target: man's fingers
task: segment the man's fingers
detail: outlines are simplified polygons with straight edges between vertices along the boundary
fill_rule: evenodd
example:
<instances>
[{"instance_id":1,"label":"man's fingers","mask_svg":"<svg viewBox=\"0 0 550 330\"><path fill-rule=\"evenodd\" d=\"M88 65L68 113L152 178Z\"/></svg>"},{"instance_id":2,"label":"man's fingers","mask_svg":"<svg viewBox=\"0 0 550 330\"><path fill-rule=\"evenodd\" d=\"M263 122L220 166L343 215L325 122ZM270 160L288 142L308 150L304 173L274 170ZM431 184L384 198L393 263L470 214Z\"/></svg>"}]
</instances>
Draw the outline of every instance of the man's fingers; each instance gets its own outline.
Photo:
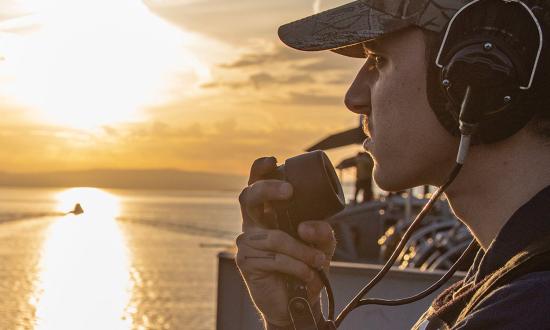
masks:
<instances>
[{"instance_id":1,"label":"man's fingers","mask_svg":"<svg viewBox=\"0 0 550 330\"><path fill-rule=\"evenodd\" d=\"M241 210L243 217L243 231L252 224L259 224L260 220L264 220L268 221L270 219L263 219L264 214L271 214L275 211L271 208L270 202L280 200L288 200L292 195L292 186L287 182L276 180L263 180L257 182L246 188L242 191L239 197L239 201L241 205ZM268 223L264 223L265 226L269 225Z\"/></svg>"},{"instance_id":2,"label":"man's fingers","mask_svg":"<svg viewBox=\"0 0 550 330\"><path fill-rule=\"evenodd\" d=\"M288 275L293 276L307 283L313 282L316 278L316 275L314 270L304 263L286 255L273 252L268 252L250 248L246 249L239 249L236 261L238 267L246 277L251 278L254 276L263 276L267 273L273 273L275 272Z\"/></svg>"},{"instance_id":3,"label":"man's fingers","mask_svg":"<svg viewBox=\"0 0 550 330\"><path fill-rule=\"evenodd\" d=\"M298 230L300 238L306 242L311 244L317 248L325 252L328 257L332 257L336 246L336 240L334 234L334 232L329 224L325 221L305 221L299 225Z\"/></svg>"},{"instance_id":4,"label":"man's fingers","mask_svg":"<svg viewBox=\"0 0 550 330\"><path fill-rule=\"evenodd\" d=\"M277 230L258 230L250 233L243 233L239 235L236 241L238 250L237 249L236 262L238 267L245 278L254 281L276 273L289 275L300 279L306 283L309 289L312 294L312 298L316 299L315 295L320 291L323 285L316 268L296 258L274 251L258 249L252 246L251 242L263 242L257 244L272 244L267 242L271 241L270 235L275 234L273 242L277 242ZM322 254L321 251L316 250L314 255Z\"/></svg>"},{"instance_id":5,"label":"man's fingers","mask_svg":"<svg viewBox=\"0 0 550 330\"><path fill-rule=\"evenodd\" d=\"M327 265L327 257L323 251L310 247L301 243L283 231L277 230L262 230L248 233L241 237L241 242L255 249L270 252L275 252L281 254L287 255L293 258L301 261L316 269L320 269Z\"/></svg>"},{"instance_id":6,"label":"man's fingers","mask_svg":"<svg viewBox=\"0 0 550 330\"><path fill-rule=\"evenodd\" d=\"M249 178L248 185L250 185L261 179L266 175L272 172L276 169L277 165L277 161L275 157L263 157L255 160L251 167L250 175Z\"/></svg>"},{"instance_id":7,"label":"man's fingers","mask_svg":"<svg viewBox=\"0 0 550 330\"><path fill-rule=\"evenodd\" d=\"M278 180L263 180L257 182L246 188L247 192L246 191L245 201L246 205L249 209L254 208L261 206L263 207L264 203L272 201L283 200L289 199L292 195L293 190L291 185L286 182Z\"/></svg>"}]
</instances>

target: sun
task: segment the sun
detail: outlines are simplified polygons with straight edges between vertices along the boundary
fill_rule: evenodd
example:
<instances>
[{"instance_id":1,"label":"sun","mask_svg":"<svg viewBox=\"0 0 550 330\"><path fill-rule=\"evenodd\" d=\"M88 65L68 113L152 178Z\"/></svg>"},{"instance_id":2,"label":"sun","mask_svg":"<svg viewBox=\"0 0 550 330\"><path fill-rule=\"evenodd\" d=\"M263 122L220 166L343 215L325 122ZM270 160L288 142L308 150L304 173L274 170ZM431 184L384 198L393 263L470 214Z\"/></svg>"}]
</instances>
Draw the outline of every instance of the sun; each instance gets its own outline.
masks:
<instances>
[{"instance_id":1,"label":"sun","mask_svg":"<svg viewBox=\"0 0 550 330\"><path fill-rule=\"evenodd\" d=\"M2 84L0 92L15 102L31 109L39 121L74 128L95 128L105 125L142 120L145 108L168 102L176 84L185 84L180 89L182 94L188 92L196 85L208 79L210 68L186 47L192 35L167 23L154 14L139 0L21 0L21 4L30 14L19 20L20 28L4 36L5 42L0 50L4 59L0 65Z\"/></svg>"}]
</instances>

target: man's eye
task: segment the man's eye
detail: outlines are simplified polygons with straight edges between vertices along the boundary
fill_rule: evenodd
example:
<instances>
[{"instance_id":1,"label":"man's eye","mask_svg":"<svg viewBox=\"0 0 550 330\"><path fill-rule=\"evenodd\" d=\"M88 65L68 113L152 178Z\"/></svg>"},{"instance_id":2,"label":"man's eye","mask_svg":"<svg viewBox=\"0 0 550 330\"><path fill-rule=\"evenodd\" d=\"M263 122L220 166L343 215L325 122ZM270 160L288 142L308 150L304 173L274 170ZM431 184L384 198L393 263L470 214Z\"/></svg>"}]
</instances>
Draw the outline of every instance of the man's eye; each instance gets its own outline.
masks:
<instances>
[{"instance_id":1,"label":"man's eye","mask_svg":"<svg viewBox=\"0 0 550 330\"><path fill-rule=\"evenodd\" d=\"M381 66L385 63L385 59L381 56L374 54L368 54L366 60L367 69L369 70L380 69Z\"/></svg>"}]
</instances>

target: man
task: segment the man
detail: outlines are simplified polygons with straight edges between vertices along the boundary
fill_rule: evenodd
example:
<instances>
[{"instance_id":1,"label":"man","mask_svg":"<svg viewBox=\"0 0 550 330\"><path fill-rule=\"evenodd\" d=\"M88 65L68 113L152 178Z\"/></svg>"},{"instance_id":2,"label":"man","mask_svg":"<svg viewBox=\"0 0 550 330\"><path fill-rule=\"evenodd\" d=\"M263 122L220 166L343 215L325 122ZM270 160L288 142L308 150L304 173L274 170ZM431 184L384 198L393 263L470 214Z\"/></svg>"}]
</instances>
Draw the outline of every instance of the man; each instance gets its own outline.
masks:
<instances>
[{"instance_id":1,"label":"man","mask_svg":"<svg viewBox=\"0 0 550 330\"><path fill-rule=\"evenodd\" d=\"M290 46L303 50L330 50L347 56L366 57L366 62L349 89L345 101L347 109L369 117L364 126L368 137L363 146L375 159L373 178L383 190L396 191L427 184L442 187L456 164L457 148L463 156L471 136L473 142L462 170L446 191L446 196L457 217L468 226L481 249L465 279L444 292L414 326L418 329L550 329L550 266L537 257L547 255L550 232L550 100L549 85L550 1L458 0L362 0L284 26L279 30L281 39ZM240 196L243 213L243 233L238 239L237 262L254 302L264 318L268 329L294 329L287 310L287 299L282 274L298 277L307 283L310 300L319 328L323 328L319 297L322 284L313 270L322 267L327 268L336 244L330 227L323 221L313 221L300 224L299 235L308 246L262 224L261 217L271 213L271 202L292 199L292 186L282 181L262 180L262 176L276 168L275 158L261 158L252 165L249 185ZM245 258L268 255L273 258ZM451 18L456 15L446 34Z\"/></svg>"},{"instance_id":2,"label":"man","mask_svg":"<svg viewBox=\"0 0 550 330\"><path fill-rule=\"evenodd\" d=\"M372 178L372 171L374 166L374 162L369 154L365 152L359 152L356 157L356 177L354 198L353 202L358 205L358 196L361 190L363 191L362 198L362 203L368 202L373 199Z\"/></svg>"}]
</instances>

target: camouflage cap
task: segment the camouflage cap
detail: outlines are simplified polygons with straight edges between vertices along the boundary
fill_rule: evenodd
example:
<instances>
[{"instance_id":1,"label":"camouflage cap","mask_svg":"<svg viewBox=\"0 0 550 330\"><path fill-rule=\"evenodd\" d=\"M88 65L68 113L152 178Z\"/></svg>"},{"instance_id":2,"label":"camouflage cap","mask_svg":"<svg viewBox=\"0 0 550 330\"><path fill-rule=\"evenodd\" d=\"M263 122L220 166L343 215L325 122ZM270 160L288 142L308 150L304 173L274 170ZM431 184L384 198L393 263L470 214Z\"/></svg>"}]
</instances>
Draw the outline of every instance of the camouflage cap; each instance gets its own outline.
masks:
<instances>
[{"instance_id":1,"label":"camouflage cap","mask_svg":"<svg viewBox=\"0 0 550 330\"><path fill-rule=\"evenodd\" d=\"M411 26L417 26L435 32L442 32L446 25L456 12L465 5L474 0L358 0L347 4L303 19L279 27L279 36L284 43L293 48L307 51L330 50L347 56L358 57L364 57L363 47L356 47L362 42L373 39L388 33Z\"/></svg>"}]
</instances>

